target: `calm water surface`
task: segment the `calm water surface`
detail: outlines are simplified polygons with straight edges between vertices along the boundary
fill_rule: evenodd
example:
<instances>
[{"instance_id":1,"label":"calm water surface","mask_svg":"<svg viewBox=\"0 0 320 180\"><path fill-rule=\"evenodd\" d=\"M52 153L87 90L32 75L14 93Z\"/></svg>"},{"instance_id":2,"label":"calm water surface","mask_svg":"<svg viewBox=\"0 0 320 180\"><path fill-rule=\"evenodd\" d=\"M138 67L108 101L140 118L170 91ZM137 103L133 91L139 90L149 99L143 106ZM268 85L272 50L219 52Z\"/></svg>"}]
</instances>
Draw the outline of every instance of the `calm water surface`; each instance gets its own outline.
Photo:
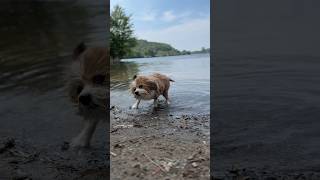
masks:
<instances>
[{"instance_id":1,"label":"calm water surface","mask_svg":"<svg viewBox=\"0 0 320 180\"><path fill-rule=\"evenodd\" d=\"M74 48L79 42L84 41L90 46L106 46L107 40L106 16L107 12L105 3L101 1L48 1L44 0L32 1L24 1L5 0L0 2L0 90L0 121L1 125L0 132L1 137L12 136L16 138L22 137L28 141L39 143L44 145L48 145L48 140L53 143L67 141L79 131L81 118L77 115L64 90L66 69L72 60L71 55Z\"/></svg>"},{"instance_id":2,"label":"calm water surface","mask_svg":"<svg viewBox=\"0 0 320 180\"><path fill-rule=\"evenodd\" d=\"M128 110L135 100L128 90L133 76L136 74L147 75L155 72L159 72L167 75L175 81L171 85L169 92L172 102L169 109L164 106L160 106L160 110L163 110L172 114L209 114L210 108L210 54L199 54L195 55L179 56L150 58L132 59L128 59L117 65L113 65L111 69L111 105L119 106ZM141 107L139 111L146 111L151 109L153 105L152 100L150 101L143 101L140 103ZM162 96L159 100L165 100Z\"/></svg>"}]
</instances>

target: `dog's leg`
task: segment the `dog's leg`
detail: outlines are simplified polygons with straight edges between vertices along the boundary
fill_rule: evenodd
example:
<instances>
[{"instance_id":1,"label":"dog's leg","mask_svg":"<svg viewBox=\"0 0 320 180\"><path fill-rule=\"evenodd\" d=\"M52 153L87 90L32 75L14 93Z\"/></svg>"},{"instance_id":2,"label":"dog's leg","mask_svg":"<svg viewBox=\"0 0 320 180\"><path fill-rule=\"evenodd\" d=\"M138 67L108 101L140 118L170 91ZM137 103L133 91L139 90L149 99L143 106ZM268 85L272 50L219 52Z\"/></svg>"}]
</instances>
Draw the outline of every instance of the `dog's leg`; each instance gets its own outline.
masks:
<instances>
[{"instance_id":1,"label":"dog's leg","mask_svg":"<svg viewBox=\"0 0 320 180\"><path fill-rule=\"evenodd\" d=\"M137 100L133 106L132 105L132 109L138 109L139 103L140 103L140 99L137 99Z\"/></svg>"},{"instance_id":2,"label":"dog's leg","mask_svg":"<svg viewBox=\"0 0 320 180\"><path fill-rule=\"evenodd\" d=\"M158 102L157 98L155 98L153 104L155 108L158 107Z\"/></svg>"},{"instance_id":3,"label":"dog's leg","mask_svg":"<svg viewBox=\"0 0 320 180\"><path fill-rule=\"evenodd\" d=\"M84 119L84 122L83 127L81 131L78 136L77 136L72 140L71 145L73 147L88 147L90 146L90 142L93 134L96 128L96 126L99 121L100 120L94 119Z\"/></svg>"},{"instance_id":4,"label":"dog's leg","mask_svg":"<svg viewBox=\"0 0 320 180\"><path fill-rule=\"evenodd\" d=\"M168 90L166 90L165 92L164 90L163 96L165 97L166 101L167 105L168 104L169 106L170 102L168 94Z\"/></svg>"}]
</instances>

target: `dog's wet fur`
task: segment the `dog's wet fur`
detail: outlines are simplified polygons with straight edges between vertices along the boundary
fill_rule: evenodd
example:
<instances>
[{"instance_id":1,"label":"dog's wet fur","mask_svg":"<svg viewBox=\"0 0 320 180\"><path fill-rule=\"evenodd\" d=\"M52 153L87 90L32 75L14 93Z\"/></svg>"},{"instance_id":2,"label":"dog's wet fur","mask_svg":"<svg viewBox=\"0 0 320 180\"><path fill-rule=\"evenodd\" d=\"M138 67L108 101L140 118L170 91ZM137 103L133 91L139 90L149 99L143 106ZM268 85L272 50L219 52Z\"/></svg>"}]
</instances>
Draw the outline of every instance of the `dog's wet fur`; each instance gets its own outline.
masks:
<instances>
[{"instance_id":1,"label":"dog's wet fur","mask_svg":"<svg viewBox=\"0 0 320 180\"><path fill-rule=\"evenodd\" d=\"M73 147L89 147L92 136L93 135L97 125L100 120L106 120L107 110L107 102L108 100L107 96L108 88L107 83L109 80L108 66L109 52L108 48L98 47L87 47L84 43L80 43L74 50L73 55L73 61L71 66L68 71L67 86L68 95L73 103L77 106L79 113L83 118L83 127L80 133L72 140L71 145Z\"/></svg>"},{"instance_id":2,"label":"dog's wet fur","mask_svg":"<svg viewBox=\"0 0 320 180\"><path fill-rule=\"evenodd\" d=\"M168 93L170 85L170 82L175 82L167 76L159 73L155 73L147 76L143 75L136 75L133 77L133 81L130 86L130 90L131 92L137 100L133 106L132 105L132 109L137 109L139 105L141 100L154 100L154 107L158 107L158 101L157 101L159 96L162 95L165 97L167 105L168 104L170 104L169 96Z\"/></svg>"}]
</instances>

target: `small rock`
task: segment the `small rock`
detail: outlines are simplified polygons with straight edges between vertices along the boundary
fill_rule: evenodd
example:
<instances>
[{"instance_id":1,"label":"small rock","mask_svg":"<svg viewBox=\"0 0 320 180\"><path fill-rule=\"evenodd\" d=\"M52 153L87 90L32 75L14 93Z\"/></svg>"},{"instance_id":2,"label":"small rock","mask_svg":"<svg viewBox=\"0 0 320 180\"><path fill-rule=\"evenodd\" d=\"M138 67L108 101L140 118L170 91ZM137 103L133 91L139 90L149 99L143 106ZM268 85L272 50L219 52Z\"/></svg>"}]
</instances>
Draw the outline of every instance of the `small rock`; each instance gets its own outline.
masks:
<instances>
[{"instance_id":1,"label":"small rock","mask_svg":"<svg viewBox=\"0 0 320 180\"><path fill-rule=\"evenodd\" d=\"M139 128L144 127L140 124L134 124L133 127L135 127Z\"/></svg>"},{"instance_id":2,"label":"small rock","mask_svg":"<svg viewBox=\"0 0 320 180\"><path fill-rule=\"evenodd\" d=\"M143 171L148 171L148 167L146 166L144 166L143 169Z\"/></svg>"},{"instance_id":3,"label":"small rock","mask_svg":"<svg viewBox=\"0 0 320 180\"><path fill-rule=\"evenodd\" d=\"M192 165L194 167L198 167L198 164L195 162L193 162Z\"/></svg>"},{"instance_id":4,"label":"small rock","mask_svg":"<svg viewBox=\"0 0 320 180\"><path fill-rule=\"evenodd\" d=\"M115 143L114 148L123 148L125 146L122 144L116 144Z\"/></svg>"},{"instance_id":5,"label":"small rock","mask_svg":"<svg viewBox=\"0 0 320 180\"><path fill-rule=\"evenodd\" d=\"M133 168L138 168L139 170L141 166L139 165L141 164L135 164L134 163Z\"/></svg>"},{"instance_id":6,"label":"small rock","mask_svg":"<svg viewBox=\"0 0 320 180\"><path fill-rule=\"evenodd\" d=\"M194 158L194 155L192 155L187 158L189 160L190 160Z\"/></svg>"}]
</instances>

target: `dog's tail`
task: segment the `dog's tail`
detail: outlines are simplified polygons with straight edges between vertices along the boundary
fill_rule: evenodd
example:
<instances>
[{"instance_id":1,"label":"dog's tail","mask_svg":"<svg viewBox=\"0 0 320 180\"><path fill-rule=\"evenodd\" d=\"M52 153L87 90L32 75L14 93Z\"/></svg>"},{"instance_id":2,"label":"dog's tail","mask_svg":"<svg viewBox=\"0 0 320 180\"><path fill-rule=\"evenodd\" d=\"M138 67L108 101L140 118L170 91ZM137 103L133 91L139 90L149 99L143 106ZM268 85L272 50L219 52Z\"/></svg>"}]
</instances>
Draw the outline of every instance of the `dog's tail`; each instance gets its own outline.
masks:
<instances>
[{"instance_id":1,"label":"dog's tail","mask_svg":"<svg viewBox=\"0 0 320 180\"><path fill-rule=\"evenodd\" d=\"M171 74L163 74L166 76L168 76L166 77L170 80L168 81L175 82L174 80L170 78Z\"/></svg>"}]
</instances>

